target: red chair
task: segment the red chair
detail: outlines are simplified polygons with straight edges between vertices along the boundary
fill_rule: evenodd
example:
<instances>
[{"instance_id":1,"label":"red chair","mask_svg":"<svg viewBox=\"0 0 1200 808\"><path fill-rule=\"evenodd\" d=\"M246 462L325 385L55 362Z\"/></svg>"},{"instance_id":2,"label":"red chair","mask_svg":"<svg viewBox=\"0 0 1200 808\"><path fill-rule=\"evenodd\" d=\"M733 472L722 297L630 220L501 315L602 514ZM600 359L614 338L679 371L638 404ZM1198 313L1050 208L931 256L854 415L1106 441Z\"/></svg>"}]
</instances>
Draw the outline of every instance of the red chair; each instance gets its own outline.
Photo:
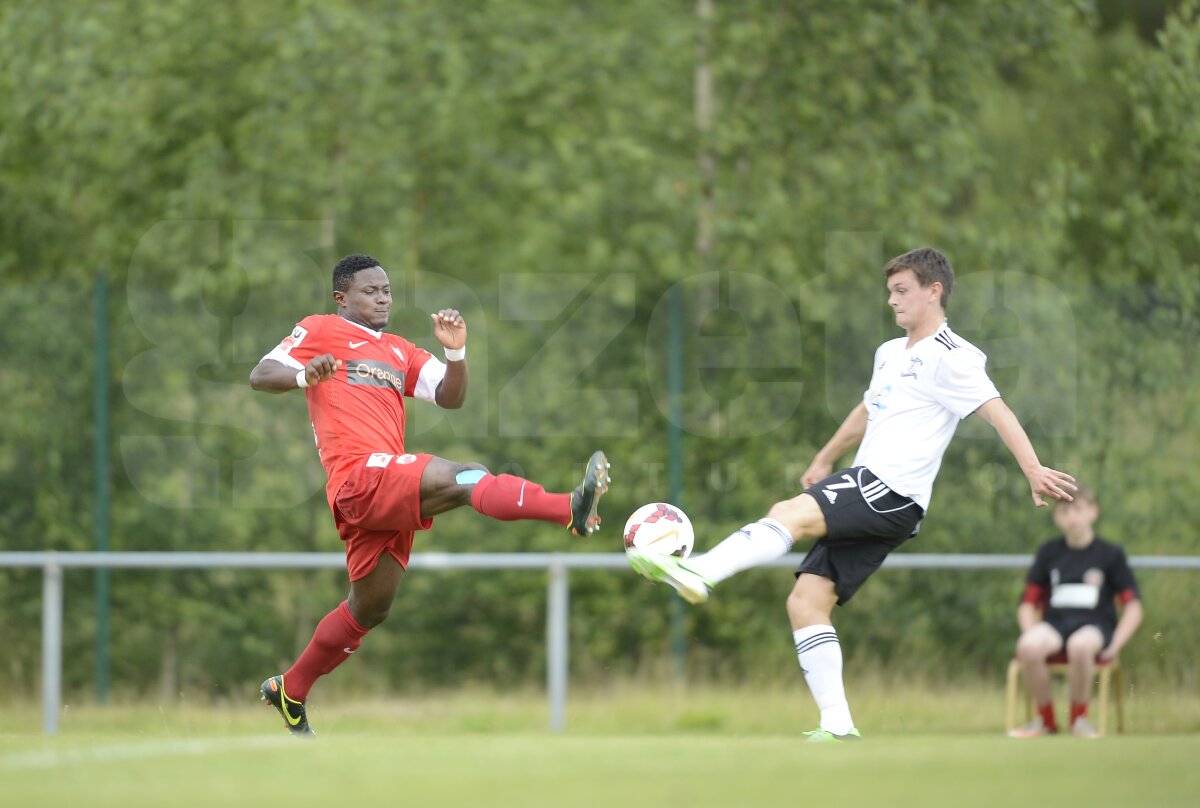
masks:
<instances>
[{"instance_id":1,"label":"red chair","mask_svg":"<svg viewBox=\"0 0 1200 808\"><path fill-rule=\"evenodd\" d=\"M1109 696L1111 690L1116 702L1117 732L1124 733L1124 706L1123 701L1124 689L1119 660L1103 661L1098 657L1096 661L1096 673L1099 684L1097 697L1096 728L1100 737L1106 734ZM1015 658L1010 661L1007 672L1006 693L1006 731L1010 731L1017 726L1016 719L1018 692L1021 669L1019 662ZM1065 650L1047 657L1050 674L1066 676L1068 670L1067 657ZM1025 705L1026 721L1032 720L1034 712L1032 700L1026 688L1025 693Z\"/></svg>"}]
</instances>

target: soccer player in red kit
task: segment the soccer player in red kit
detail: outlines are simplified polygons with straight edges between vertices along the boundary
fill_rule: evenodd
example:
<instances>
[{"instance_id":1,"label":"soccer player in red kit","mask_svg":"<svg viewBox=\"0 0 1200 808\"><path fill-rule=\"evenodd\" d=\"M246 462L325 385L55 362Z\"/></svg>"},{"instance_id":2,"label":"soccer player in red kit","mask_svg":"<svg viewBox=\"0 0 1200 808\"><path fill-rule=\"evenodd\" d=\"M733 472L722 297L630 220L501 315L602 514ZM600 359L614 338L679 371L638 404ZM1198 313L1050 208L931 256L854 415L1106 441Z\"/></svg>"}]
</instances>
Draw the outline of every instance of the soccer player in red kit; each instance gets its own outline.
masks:
<instances>
[{"instance_id":1,"label":"soccer player in red kit","mask_svg":"<svg viewBox=\"0 0 1200 808\"><path fill-rule=\"evenodd\" d=\"M467 392L466 323L458 311L448 308L431 315L434 335L445 351L445 363L403 338L383 331L389 320L392 298L387 274L373 257L355 253L339 261L332 274L337 314L308 316L251 371L251 388L276 394L304 388L320 460L328 473L327 496L346 554L351 588L347 599L320 621L309 644L290 669L263 682L261 696L281 713L289 730L296 735L312 735L304 704L314 680L340 666L360 645L363 637L386 618L411 552L415 531L429 529L435 516L466 504L497 520L535 520L558 524L579 537L598 529L597 503L610 484L609 464L600 450L591 454L583 480L572 493L549 493L532 481L506 474L492 475L481 464L453 462L433 455L407 453L404 441L405 397L423 399L448 409L461 408Z\"/></svg>"}]
</instances>

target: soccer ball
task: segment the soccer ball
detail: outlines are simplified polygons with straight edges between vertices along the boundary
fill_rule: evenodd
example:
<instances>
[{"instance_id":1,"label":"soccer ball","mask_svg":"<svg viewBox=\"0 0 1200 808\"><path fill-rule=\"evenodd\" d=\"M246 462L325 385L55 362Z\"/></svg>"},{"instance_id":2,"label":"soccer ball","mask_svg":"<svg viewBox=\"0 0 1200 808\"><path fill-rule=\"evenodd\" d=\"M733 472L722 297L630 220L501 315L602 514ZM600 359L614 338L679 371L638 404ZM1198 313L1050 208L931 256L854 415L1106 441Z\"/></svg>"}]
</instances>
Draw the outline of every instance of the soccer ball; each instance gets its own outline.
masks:
<instances>
[{"instance_id":1,"label":"soccer ball","mask_svg":"<svg viewBox=\"0 0 1200 808\"><path fill-rule=\"evenodd\" d=\"M624 542L627 550L634 547L645 553L656 553L687 558L694 546L694 532L690 520L682 510L668 503L656 502L644 505L636 510L627 520L624 530Z\"/></svg>"}]
</instances>

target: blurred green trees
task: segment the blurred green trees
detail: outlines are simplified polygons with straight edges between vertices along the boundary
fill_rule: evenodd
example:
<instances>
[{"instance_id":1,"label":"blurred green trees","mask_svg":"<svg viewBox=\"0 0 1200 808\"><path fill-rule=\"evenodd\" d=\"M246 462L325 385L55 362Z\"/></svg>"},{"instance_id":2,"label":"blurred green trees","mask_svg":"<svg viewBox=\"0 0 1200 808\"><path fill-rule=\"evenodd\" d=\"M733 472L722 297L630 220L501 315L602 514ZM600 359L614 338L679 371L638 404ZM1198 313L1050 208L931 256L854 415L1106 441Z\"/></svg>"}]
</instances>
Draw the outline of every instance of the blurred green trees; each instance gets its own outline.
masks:
<instances>
[{"instance_id":1,"label":"blurred green trees","mask_svg":"<svg viewBox=\"0 0 1200 808\"><path fill-rule=\"evenodd\" d=\"M251 366L307 313L330 310L328 271L340 254L364 250L382 259L397 292L392 329L430 347L426 311L445 304L463 309L471 328L473 389L466 409L445 415L416 402L410 409L409 446L524 474L565 490L594 446L606 447L618 475L599 536L568 546L557 531L454 513L418 539L418 550L613 549L624 513L666 492L665 293L684 284L686 506L706 547L794 490L808 460L862 393L874 345L893 334L878 270L889 256L926 242L946 250L960 273L949 314L954 327L989 353L991 372L1048 463L1072 471L1101 492L1104 533L1137 554L1200 552L1192 468L1200 436L1195 346L1200 335L1200 14L1184 2L1155 36L1137 35L1113 2L992 4L719 2L704 29L690 3L396 2L151 3L113 0L76 6L14 1L0 10L0 332L7 350L0 415L0 549L89 549L92 541L92 280L101 269L111 278L113 550L338 550L300 396L254 396L244 382ZM113 572L114 681L128 692L239 692L293 657L346 586L337 574ZM532 575L423 573L405 581L394 615L339 678L380 688L539 680L544 589ZM1012 644L1019 574L882 573L840 617L854 658L930 671L941 655L974 671L996 671ZM1031 508L1024 480L991 430L969 418L949 452L915 551L1028 552L1054 531L1047 513ZM711 605L687 614L693 669L701 674L784 677L793 672L782 607L788 575L755 571L729 583ZM667 655L667 597L629 575L574 575L573 660L580 674L628 674ZM1139 675L1196 680L1195 575L1148 575L1148 624L1127 655ZM13 651L0 680L25 690L36 682L37 575L0 569L0 640ZM70 573L67 683L85 693L91 678L91 582ZM706 36L716 104L710 132L697 134L693 88L700 34ZM712 254L697 260L697 205L711 199ZM713 158L711 181L697 167L701 148Z\"/></svg>"}]
</instances>

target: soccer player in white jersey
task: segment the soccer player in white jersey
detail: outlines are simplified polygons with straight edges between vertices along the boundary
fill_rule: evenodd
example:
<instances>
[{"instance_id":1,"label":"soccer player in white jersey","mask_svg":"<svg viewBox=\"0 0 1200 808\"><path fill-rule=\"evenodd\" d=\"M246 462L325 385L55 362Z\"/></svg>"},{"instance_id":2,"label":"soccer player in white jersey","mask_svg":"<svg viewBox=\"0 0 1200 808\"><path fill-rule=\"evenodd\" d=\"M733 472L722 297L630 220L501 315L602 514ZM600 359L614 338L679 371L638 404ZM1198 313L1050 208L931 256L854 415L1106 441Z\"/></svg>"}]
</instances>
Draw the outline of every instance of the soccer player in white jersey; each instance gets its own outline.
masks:
<instances>
[{"instance_id":1,"label":"soccer player in white jersey","mask_svg":"<svg viewBox=\"0 0 1200 808\"><path fill-rule=\"evenodd\" d=\"M685 560L631 550L630 561L640 575L670 584L691 604L703 602L717 583L743 570L771 561L789 551L795 541L812 541L786 603L800 666L820 711L820 728L805 734L811 742L859 739L844 692L840 643L831 619L834 604L845 604L892 550L914 535L927 508L942 457L959 421L975 411L995 429L1028 479L1034 505L1045 507L1044 497L1069 501L1075 488L1071 475L1043 466L1022 427L986 374L986 355L949 329L945 312L955 279L950 262L939 251L925 246L894 258L884 267L889 303L905 336L886 342L875 351L872 378L863 398L812 461L802 477L803 493L772 505L766 517L741 528L705 554ZM832 473L833 463L856 443L860 446L851 466Z\"/></svg>"}]
</instances>

